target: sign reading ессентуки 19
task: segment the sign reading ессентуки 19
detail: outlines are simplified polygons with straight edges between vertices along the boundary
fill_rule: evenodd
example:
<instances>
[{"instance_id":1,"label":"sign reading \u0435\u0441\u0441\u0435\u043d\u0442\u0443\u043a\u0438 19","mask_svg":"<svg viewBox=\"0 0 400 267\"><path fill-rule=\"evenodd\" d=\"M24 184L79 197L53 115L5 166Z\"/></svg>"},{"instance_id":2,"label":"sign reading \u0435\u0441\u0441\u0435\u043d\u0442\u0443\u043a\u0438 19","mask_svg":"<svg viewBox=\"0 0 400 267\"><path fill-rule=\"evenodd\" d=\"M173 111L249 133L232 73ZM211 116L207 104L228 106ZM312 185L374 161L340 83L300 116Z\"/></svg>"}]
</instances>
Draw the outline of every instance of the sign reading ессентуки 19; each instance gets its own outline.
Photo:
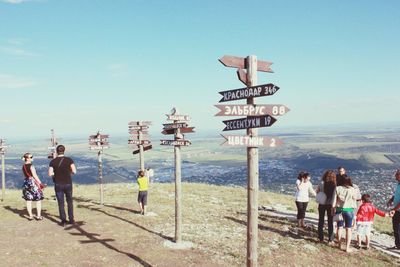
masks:
<instances>
[{"instance_id":1,"label":"sign reading \u0435\u0441\u0441\u0435\u043d\u0442\u0443\u043a\u0438 19","mask_svg":"<svg viewBox=\"0 0 400 267\"><path fill-rule=\"evenodd\" d=\"M223 123L227 126L222 130L225 131L236 130L253 128L268 127L272 125L276 120L275 118L269 115L265 115L267 116L260 116L244 118L240 119L228 120L223 121Z\"/></svg>"},{"instance_id":2,"label":"sign reading \u0435\u0441\u0441\u0435\u043d\u0442\u0443\u043a\u0438 19","mask_svg":"<svg viewBox=\"0 0 400 267\"><path fill-rule=\"evenodd\" d=\"M269 96L274 94L275 93L279 90L279 87L271 83L267 84L255 86L224 91L218 92L223 96L219 102L222 102L231 101L250 98L255 97Z\"/></svg>"}]
</instances>

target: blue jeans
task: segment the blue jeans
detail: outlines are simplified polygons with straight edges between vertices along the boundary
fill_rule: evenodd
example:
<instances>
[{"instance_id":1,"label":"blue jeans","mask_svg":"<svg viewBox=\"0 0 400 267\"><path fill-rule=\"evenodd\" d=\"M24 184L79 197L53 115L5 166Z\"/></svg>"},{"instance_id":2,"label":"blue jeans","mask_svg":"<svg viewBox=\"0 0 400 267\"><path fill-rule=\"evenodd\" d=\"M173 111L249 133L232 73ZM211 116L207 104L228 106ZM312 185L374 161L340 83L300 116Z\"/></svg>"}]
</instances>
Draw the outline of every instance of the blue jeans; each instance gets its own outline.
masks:
<instances>
[{"instance_id":1,"label":"blue jeans","mask_svg":"<svg viewBox=\"0 0 400 267\"><path fill-rule=\"evenodd\" d=\"M343 219L343 221L338 221L337 226L339 227L343 227L344 224L345 228L351 228L352 226L352 222L354 218L354 212L352 211L337 211L336 214L341 213L342 213Z\"/></svg>"},{"instance_id":2,"label":"blue jeans","mask_svg":"<svg viewBox=\"0 0 400 267\"><path fill-rule=\"evenodd\" d=\"M73 208L73 201L72 197L73 189L72 184L55 184L55 192L58 204L60 218L62 222L66 222L66 218L64 200L64 194L67 202L68 211L68 215L69 221L74 221Z\"/></svg>"}]
</instances>

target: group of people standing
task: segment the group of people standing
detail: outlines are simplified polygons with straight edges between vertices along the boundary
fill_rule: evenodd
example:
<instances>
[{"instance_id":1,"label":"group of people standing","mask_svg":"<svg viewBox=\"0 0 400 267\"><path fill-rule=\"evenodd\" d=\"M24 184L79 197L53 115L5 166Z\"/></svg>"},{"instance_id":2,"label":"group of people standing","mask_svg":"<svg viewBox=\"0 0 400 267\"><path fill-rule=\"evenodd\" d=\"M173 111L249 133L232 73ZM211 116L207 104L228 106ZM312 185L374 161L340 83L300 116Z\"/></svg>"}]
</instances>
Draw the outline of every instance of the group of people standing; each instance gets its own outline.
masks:
<instances>
[{"instance_id":1,"label":"group of people standing","mask_svg":"<svg viewBox=\"0 0 400 267\"><path fill-rule=\"evenodd\" d=\"M74 224L73 200L72 195L73 197L72 175L76 174L76 167L72 159L64 155L65 150L65 146L61 145L56 147L57 157L52 160L49 165L48 174L53 179L56 197L59 209L60 225L64 226L67 224ZM33 155L30 153L25 153L22 157L23 162L22 171L25 177L23 188L23 199L25 199L28 213L28 220L42 220L41 211L41 202L44 198L43 189L47 186L42 183L36 172L35 168L32 163L33 159ZM36 202L37 214L34 218L32 213L32 202ZM68 217L68 222L67 219L65 209L65 199L67 203Z\"/></svg>"},{"instance_id":2,"label":"group of people standing","mask_svg":"<svg viewBox=\"0 0 400 267\"><path fill-rule=\"evenodd\" d=\"M56 147L57 157L52 160L49 165L48 174L53 179L56 198L58 205L60 221L59 225L73 224L75 223L73 206L73 190L72 175L76 174L77 170L73 160L70 158L65 156L65 145L60 145ZM41 213L41 202L44 198L43 190L47 185L42 182L37 174L36 170L32 163L33 159L33 155L30 153L25 153L22 157L23 162L22 171L24 175L23 194L22 198L25 199L28 215L28 220L43 220ZM140 208L140 213L145 216L146 212L147 199L149 184L149 178L146 176L144 171L140 170L138 173L136 182L138 183L139 189L138 198L137 198ZM37 215L33 217L32 208L32 202L36 202ZM155 175L152 169L148 168L146 172L151 176ZM68 221L65 210L65 199L67 204Z\"/></svg>"},{"instance_id":3,"label":"group of people standing","mask_svg":"<svg viewBox=\"0 0 400 267\"><path fill-rule=\"evenodd\" d=\"M371 203L371 196L368 194L361 194L359 187L353 183L351 177L347 175L344 167L338 167L337 173L333 170L328 170L324 173L315 191L312 184L309 173L304 172L300 172L296 184L296 199L298 226L305 227L304 220L310 194L315 196L318 204L318 211L319 215L318 226L318 238L320 242L324 242L324 234L325 216L327 217L328 233L328 244L332 246L336 245L341 248L342 233L345 228L345 252L351 252L350 246L353 228L357 230L357 243L356 248L360 250L362 243L362 237L365 237L365 248L370 249L370 235L375 214L384 217L392 217L393 228L395 239L395 246L390 249L400 249L400 170L396 170L395 177L398 184L393 196L388 202L388 206L395 205L390 211L385 212L378 209ZM335 242L334 222L336 222L336 240Z\"/></svg>"}]
</instances>

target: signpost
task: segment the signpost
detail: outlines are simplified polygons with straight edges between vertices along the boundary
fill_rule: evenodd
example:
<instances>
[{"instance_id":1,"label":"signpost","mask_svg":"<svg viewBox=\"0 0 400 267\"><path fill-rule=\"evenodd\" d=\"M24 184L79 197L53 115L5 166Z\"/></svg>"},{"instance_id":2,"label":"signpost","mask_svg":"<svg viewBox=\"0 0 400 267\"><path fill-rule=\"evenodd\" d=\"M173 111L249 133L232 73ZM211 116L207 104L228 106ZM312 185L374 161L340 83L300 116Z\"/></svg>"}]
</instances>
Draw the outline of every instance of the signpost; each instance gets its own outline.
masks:
<instances>
[{"instance_id":1,"label":"signpost","mask_svg":"<svg viewBox=\"0 0 400 267\"><path fill-rule=\"evenodd\" d=\"M89 148L92 150L98 150L98 172L99 176L100 192L100 204L103 205L104 203L104 187L102 167L102 158L103 150L109 148L109 143L108 141L109 135L104 135L99 132L97 132L97 134L89 136Z\"/></svg>"},{"instance_id":2,"label":"signpost","mask_svg":"<svg viewBox=\"0 0 400 267\"><path fill-rule=\"evenodd\" d=\"M273 117L283 115L290 110L286 106L282 105L255 105L255 97L271 96L279 90L279 87L271 83L261 85L257 85L257 71L269 72L273 72L270 67L273 63L265 61L258 61L256 56L249 56L245 58L232 56L223 56L219 60L224 66L238 68L237 72L239 80L246 84L247 87L219 92L223 96L219 102L236 101L234 100L246 99L246 105L214 105L220 110L215 116L247 116L245 118L222 121L226 126L223 131L239 130L243 129L247 129L247 136L223 136L225 140L221 145L236 146L247 146L248 183L247 186L248 190L247 213L247 266L250 267L258 266L258 256L257 252L258 242L258 202L259 180L259 160L258 147L274 147L282 144L281 140L275 138L263 136L258 136L258 128L269 127L276 122L277 119Z\"/></svg>"},{"instance_id":3,"label":"signpost","mask_svg":"<svg viewBox=\"0 0 400 267\"><path fill-rule=\"evenodd\" d=\"M149 126L153 123L150 121L132 121L128 123L129 133L131 135L129 141L128 139L128 144L132 144L137 145L137 149L132 152L135 156L135 154L139 154L139 164L140 170L144 171L145 167L144 158L144 151L146 151L152 148L150 137L148 133Z\"/></svg>"},{"instance_id":4,"label":"signpost","mask_svg":"<svg viewBox=\"0 0 400 267\"><path fill-rule=\"evenodd\" d=\"M54 129L51 129L51 136L50 143L50 147L47 148L50 150L48 157L48 159L53 159L57 157L56 150L56 148L58 144L55 134Z\"/></svg>"},{"instance_id":5,"label":"signpost","mask_svg":"<svg viewBox=\"0 0 400 267\"><path fill-rule=\"evenodd\" d=\"M257 147L274 147L279 146L283 144L283 141L280 139L264 136L253 136L255 137L247 136L227 135L229 136L220 135L226 140L220 145L229 146L236 146Z\"/></svg>"},{"instance_id":6,"label":"signpost","mask_svg":"<svg viewBox=\"0 0 400 267\"><path fill-rule=\"evenodd\" d=\"M173 120L173 124L165 124L162 133L165 134L174 134L174 140L160 140L162 145L169 145L174 146L175 170L175 243L182 243L181 227L182 223L181 210L181 154L180 152L181 146L188 146L192 143L189 141L184 139L183 133L193 133L194 127L186 127L188 126L186 122L190 120L190 117L187 115L180 115L177 109L173 108L170 114L166 114L168 120Z\"/></svg>"},{"instance_id":7,"label":"signpost","mask_svg":"<svg viewBox=\"0 0 400 267\"><path fill-rule=\"evenodd\" d=\"M5 197L5 156L6 148L8 147L6 144L6 140L4 139L0 139L0 154L1 158L2 174L2 201L4 201Z\"/></svg>"},{"instance_id":8,"label":"signpost","mask_svg":"<svg viewBox=\"0 0 400 267\"><path fill-rule=\"evenodd\" d=\"M278 104L269 104L267 105L213 105L219 109L219 112L214 116L259 116L266 115L277 116L281 116L285 114L291 110L284 105Z\"/></svg>"}]
</instances>

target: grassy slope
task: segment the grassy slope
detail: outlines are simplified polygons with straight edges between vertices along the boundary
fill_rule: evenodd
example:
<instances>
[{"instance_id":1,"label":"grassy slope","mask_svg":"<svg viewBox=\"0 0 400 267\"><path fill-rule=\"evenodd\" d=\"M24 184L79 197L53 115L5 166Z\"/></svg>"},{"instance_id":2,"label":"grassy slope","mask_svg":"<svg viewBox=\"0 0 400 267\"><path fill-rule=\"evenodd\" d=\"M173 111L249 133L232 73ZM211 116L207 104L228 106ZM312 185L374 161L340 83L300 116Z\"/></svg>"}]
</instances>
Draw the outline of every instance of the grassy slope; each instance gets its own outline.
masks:
<instances>
[{"instance_id":1,"label":"grassy slope","mask_svg":"<svg viewBox=\"0 0 400 267\"><path fill-rule=\"evenodd\" d=\"M163 243L174 236L174 184L153 184L149 196L149 210L158 216L142 216L136 213L136 186L131 184L107 184L104 207L98 204L98 186L75 186L75 209L76 219L81 223L76 227L63 229L57 225L57 206L52 196L53 192L51 188L46 189L46 200L43 204L45 211L45 220L41 222L29 222L22 217L25 213L23 201L20 197L20 191L7 191L6 200L0 206L2 237L0 241L0 261L7 266L20 266L34 260L34 265L51 266L57 265L86 266L137 266L149 264L155 266L241 266L245 265L246 249L246 190L242 188L225 187L201 184L183 184L183 240L195 243L195 248L183 252L164 248ZM283 218L268 216L261 211L259 225L259 258L260 266L308 266L318 264L322 266L395 266L395 260L374 250L358 252L349 257L340 250L316 243L316 233L312 231L298 231L293 223ZM260 192L259 205L281 203L294 207L293 197L266 192ZM36 241L28 236L36 236ZM317 209L312 203L311 209Z\"/></svg>"}]
</instances>

